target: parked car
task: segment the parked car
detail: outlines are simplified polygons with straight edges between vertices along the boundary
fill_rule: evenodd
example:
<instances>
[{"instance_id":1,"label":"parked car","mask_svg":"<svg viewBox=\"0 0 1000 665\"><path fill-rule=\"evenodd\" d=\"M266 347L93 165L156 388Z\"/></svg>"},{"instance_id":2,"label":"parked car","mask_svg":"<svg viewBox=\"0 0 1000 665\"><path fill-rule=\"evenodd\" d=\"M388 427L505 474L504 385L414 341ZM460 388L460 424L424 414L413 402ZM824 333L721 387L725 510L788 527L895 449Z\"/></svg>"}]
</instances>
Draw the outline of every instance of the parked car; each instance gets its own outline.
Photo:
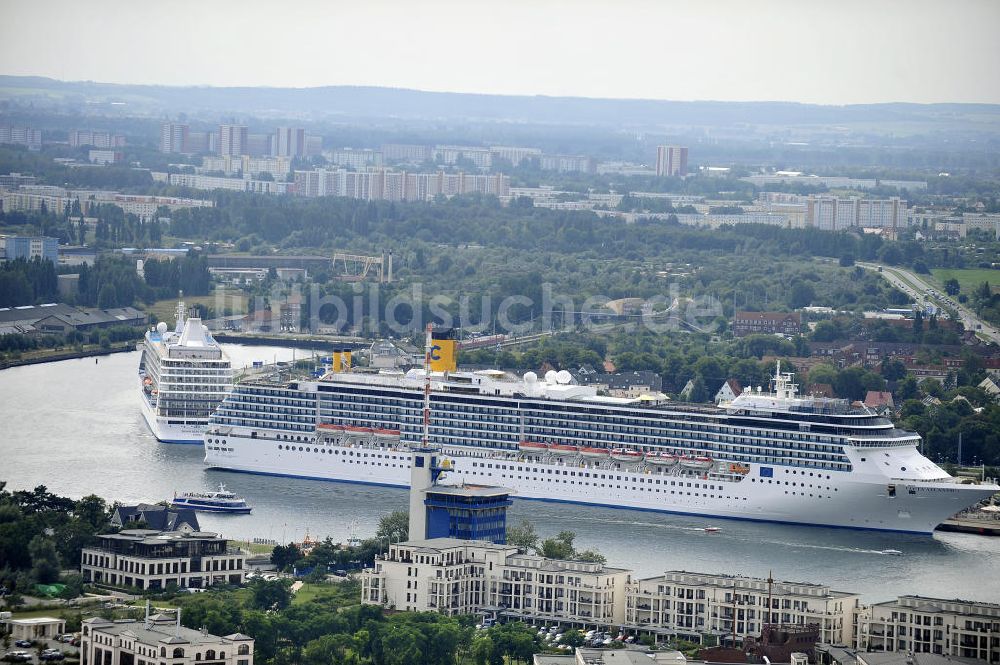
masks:
<instances>
[{"instance_id":1,"label":"parked car","mask_svg":"<svg viewBox=\"0 0 1000 665\"><path fill-rule=\"evenodd\" d=\"M56 649L47 649L42 652L40 656L40 660L61 660L65 658L64 654L60 650Z\"/></svg>"},{"instance_id":2,"label":"parked car","mask_svg":"<svg viewBox=\"0 0 1000 665\"><path fill-rule=\"evenodd\" d=\"M23 651L12 651L5 654L2 658L4 661L17 663L20 662L27 662L31 660L31 655Z\"/></svg>"},{"instance_id":3,"label":"parked car","mask_svg":"<svg viewBox=\"0 0 1000 665\"><path fill-rule=\"evenodd\" d=\"M32 642L28 640L15 640L15 646L23 648L29 648L33 646Z\"/></svg>"},{"instance_id":4,"label":"parked car","mask_svg":"<svg viewBox=\"0 0 1000 665\"><path fill-rule=\"evenodd\" d=\"M71 633L69 634L65 634L59 637L58 641L65 643L71 643L75 639L75 635Z\"/></svg>"}]
</instances>

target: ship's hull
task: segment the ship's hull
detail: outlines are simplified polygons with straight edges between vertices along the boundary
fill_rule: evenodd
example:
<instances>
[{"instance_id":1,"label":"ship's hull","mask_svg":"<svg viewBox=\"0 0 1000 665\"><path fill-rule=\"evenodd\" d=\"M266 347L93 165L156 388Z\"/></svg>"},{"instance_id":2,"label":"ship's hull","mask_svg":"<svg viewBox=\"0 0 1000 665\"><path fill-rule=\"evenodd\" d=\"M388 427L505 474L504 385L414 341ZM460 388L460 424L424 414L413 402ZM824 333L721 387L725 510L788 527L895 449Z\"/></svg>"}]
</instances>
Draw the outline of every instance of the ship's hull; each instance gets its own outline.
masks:
<instances>
[{"instance_id":1,"label":"ship's hull","mask_svg":"<svg viewBox=\"0 0 1000 665\"><path fill-rule=\"evenodd\" d=\"M141 412L148 427L157 440L164 443L187 444L202 444L204 435L208 422L207 418L197 424L178 424L170 423L167 418L157 415L144 394L140 393Z\"/></svg>"},{"instance_id":2,"label":"ship's hull","mask_svg":"<svg viewBox=\"0 0 1000 665\"><path fill-rule=\"evenodd\" d=\"M248 514L252 512L252 506L224 506L195 503L191 503L176 500L171 502L171 507L177 509L187 509L199 512L208 512L224 514Z\"/></svg>"},{"instance_id":3,"label":"ship's hull","mask_svg":"<svg viewBox=\"0 0 1000 665\"><path fill-rule=\"evenodd\" d=\"M892 497L885 481L865 480L854 474L831 471L808 481L800 476L760 477L758 468L752 468L740 481L715 479L695 474L669 474L638 467L629 469L585 467L567 458L547 460L492 456L482 450L443 449L454 468L445 480L502 486L514 490L516 498L566 502L709 517L818 526L930 534L939 523L968 506L988 497L994 491L942 482L895 483ZM206 464L215 468L252 473L402 487L409 486L409 452L400 449L359 447L321 447L308 442L290 444L267 438L256 438L230 430L222 440L210 433L206 438Z\"/></svg>"}]
</instances>

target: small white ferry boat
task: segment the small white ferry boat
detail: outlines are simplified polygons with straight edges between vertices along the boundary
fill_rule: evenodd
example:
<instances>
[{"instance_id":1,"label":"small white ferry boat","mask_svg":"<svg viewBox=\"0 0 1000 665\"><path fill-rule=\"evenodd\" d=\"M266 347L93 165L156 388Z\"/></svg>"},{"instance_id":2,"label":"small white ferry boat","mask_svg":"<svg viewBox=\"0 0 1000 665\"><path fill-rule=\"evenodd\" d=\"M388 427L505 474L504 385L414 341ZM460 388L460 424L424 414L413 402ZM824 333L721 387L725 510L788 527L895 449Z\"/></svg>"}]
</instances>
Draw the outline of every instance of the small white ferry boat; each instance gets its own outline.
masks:
<instances>
[{"instance_id":1,"label":"small white ferry boat","mask_svg":"<svg viewBox=\"0 0 1000 665\"><path fill-rule=\"evenodd\" d=\"M218 492L189 492L174 496L170 504L174 508L184 508L197 511L242 514L249 514L252 508L243 498L232 492L227 491L224 484L220 484Z\"/></svg>"}]
</instances>

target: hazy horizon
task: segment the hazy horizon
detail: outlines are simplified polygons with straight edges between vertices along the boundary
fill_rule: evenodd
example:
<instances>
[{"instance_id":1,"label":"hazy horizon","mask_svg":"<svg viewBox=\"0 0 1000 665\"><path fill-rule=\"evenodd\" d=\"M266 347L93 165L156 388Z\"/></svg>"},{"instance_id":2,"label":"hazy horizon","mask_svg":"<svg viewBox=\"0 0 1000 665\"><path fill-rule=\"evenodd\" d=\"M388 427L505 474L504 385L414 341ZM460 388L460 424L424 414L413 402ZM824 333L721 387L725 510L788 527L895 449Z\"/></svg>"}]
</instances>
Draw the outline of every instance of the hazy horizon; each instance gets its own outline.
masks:
<instances>
[{"instance_id":1,"label":"hazy horizon","mask_svg":"<svg viewBox=\"0 0 1000 665\"><path fill-rule=\"evenodd\" d=\"M1000 3L984 0L943 3L930 0L818 3L774 0L752 3L724 0L689 3L673 1L631 0L614 4L585 0L569 4L548 0L515 0L504 5L437 0L412 5L384 0L361 3L307 1L291 6L259 2L179 0L168 5L138 4L117 0L78 3L59 0L5 3L0 33L0 73L70 81L177 86L300 88L359 86L477 94L685 101L782 101L830 105L885 103L1000 103L1000 43L991 32L1000 22Z\"/></svg>"}]
</instances>

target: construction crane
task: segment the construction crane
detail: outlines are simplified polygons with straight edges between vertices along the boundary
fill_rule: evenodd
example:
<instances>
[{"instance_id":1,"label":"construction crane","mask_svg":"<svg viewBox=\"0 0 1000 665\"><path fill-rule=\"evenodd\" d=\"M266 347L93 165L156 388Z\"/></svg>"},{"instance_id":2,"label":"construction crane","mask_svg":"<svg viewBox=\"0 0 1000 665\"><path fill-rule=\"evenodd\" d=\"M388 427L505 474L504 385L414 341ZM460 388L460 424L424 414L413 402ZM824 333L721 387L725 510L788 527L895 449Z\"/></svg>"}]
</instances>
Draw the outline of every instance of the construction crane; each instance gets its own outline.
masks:
<instances>
[{"instance_id":1,"label":"construction crane","mask_svg":"<svg viewBox=\"0 0 1000 665\"><path fill-rule=\"evenodd\" d=\"M392 251L389 249L388 253L384 252L379 256L370 256L341 253L334 253L332 261L332 269L335 279L354 282L364 281L370 278L373 272L378 283L392 283Z\"/></svg>"}]
</instances>

